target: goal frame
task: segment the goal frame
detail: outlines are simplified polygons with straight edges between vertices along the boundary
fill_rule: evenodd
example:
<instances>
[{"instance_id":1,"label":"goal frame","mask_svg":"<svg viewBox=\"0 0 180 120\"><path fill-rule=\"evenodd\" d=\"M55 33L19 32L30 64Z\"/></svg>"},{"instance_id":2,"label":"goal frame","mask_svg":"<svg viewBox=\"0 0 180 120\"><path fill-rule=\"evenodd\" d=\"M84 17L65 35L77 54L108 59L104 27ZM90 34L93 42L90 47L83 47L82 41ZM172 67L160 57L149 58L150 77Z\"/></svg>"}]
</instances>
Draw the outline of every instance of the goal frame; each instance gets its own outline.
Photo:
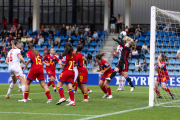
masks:
<instances>
[{"instance_id":1,"label":"goal frame","mask_svg":"<svg viewBox=\"0 0 180 120\"><path fill-rule=\"evenodd\" d=\"M148 80L149 84L149 106L152 106L150 107L154 106L154 76L155 70L154 72L155 57L155 47L156 31L156 8L157 7L153 6L151 8L151 21L150 26L151 24L150 33L150 42L151 40L150 45L150 67L149 82Z\"/></svg>"}]
</instances>

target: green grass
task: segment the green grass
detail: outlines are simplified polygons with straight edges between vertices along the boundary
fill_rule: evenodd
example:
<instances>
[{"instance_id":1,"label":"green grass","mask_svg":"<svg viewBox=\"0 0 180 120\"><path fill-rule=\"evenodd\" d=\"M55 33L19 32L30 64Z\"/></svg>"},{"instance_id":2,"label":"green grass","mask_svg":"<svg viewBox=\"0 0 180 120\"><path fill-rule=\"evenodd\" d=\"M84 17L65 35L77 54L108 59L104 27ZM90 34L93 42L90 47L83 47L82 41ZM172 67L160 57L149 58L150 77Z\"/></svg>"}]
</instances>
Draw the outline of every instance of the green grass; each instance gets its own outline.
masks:
<instances>
[{"instance_id":1,"label":"green grass","mask_svg":"<svg viewBox=\"0 0 180 120\"><path fill-rule=\"evenodd\" d=\"M42 88L38 85L30 85L30 93L29 98L33 99L33 101L29 101L26 103L19 103L18 100L22 98L21 91L19 94L17 91L18 89L16 85L11 93L11 99L7 99L2 95L6 95L9 85L7 84L0 84L0 120L58 120L68 120L81 119L97 115L112 113L120 111L127 110L144 107L148 106L148 87L136 87L135 92L129 92L130 87L125 87L125 91L121 92L115 92L118 86L111 86L112 94L114 99L102 99L103 93L98 86L89 86L87 87L93 91L93 93L89 94L90 98L88 103L81 103L81 100L83 100L83 96L79 90L77 94L75 94L76 106L64 106L67 102L57 106L56 103L60 98L58 93L54 93L51 86L50 87L53 103L49 104L46 104L47 99L45 94ZM180 120L179 113L179 108L169 107L171 108L159 107L153 107L147 109L134 111L118 114L107 116L96 118L96 120L112 119L113 120L152 120L162 120L160 119L167 120ZM67 88L64 88L65 92L65 97L68 98ZM35 93L37 94L30 94Z\"/></svg>"}]
</instances>

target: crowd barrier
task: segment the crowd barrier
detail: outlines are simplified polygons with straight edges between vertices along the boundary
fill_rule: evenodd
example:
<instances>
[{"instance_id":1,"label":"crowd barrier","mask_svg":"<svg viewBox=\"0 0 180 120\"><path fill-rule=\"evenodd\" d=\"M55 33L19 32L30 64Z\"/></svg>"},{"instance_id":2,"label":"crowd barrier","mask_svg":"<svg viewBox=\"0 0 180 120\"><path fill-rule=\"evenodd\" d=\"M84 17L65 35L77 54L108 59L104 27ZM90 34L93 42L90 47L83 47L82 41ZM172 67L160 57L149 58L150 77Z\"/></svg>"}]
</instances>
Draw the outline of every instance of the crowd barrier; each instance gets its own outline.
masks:
<instances>
[{"instance_id":1,"label":"crowd barrier","mask_svg":"<svg viewBox=\"0 0 180 120\"><path fill-rule=\"evenodd\" d=\"M149 86L149 82L148 84L149 79L149 75L129 75L129 77L130 77L132 81L135 86ZM175 76L171 75L170 75L167 85L167 86L172 87L180 87L180 76L174 75ZM88 81L87 85L98 85L99 81L99 74L88 74ZM0 83L7 83L11 82L11 78L9 73L0 73ZM115 76L110 84L111 85L115 86L118 85L118 76ZM50 79L46 73L45 74L45 82L48 83ZM58 74L57 72L55 79L55 83L57 84L58 79L60 75L60 73ZM34 81L33 80L32 84L39 84L38 80ZM24 75L26 79L27 73L24 74ZM126 81L125 86L128 86L128 84ZM156 79L155 77L154 81Z\"/></svg>"}]
</instances>

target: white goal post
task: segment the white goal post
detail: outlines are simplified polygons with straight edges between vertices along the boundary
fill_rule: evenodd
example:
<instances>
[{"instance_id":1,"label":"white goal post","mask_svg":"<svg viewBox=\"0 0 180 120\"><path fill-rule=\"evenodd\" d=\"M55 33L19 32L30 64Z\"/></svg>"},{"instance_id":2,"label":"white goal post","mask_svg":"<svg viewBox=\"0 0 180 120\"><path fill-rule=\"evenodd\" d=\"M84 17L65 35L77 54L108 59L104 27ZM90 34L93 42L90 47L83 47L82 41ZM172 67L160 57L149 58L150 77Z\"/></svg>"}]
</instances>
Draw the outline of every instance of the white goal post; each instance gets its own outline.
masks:
<instances>
[{"instance_id":1,"label":"white goal post","mask_svg":"<svg viewBox=\"0 0 180 120\"><path fill-rule=\"evenodd\" d=\"M150 68L149 83L149 106L154 106L154 75L155 71L154 73L155 56L155 48L156 32L156 8L157 7L153 6L151 8L151 24L150 33L151 31L150 38L150 42L151 40L150 45Z\"/></svg>"}]
</instances>

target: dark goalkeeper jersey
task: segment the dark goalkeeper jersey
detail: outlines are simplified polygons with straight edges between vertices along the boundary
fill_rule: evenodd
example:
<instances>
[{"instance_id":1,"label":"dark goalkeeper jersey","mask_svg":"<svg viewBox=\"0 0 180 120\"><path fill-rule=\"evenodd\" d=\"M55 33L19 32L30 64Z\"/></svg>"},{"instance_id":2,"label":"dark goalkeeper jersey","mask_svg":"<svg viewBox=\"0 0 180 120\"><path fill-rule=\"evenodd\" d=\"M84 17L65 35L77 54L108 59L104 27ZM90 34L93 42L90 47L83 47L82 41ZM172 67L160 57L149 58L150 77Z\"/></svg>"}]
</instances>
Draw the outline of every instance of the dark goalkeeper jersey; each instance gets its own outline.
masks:
<instances>
[{"instance_id":1,"label":"dark goalkeeper jersey","mask_svg":"<svg viewBox=\"0 0 180 120\"><path fill-rule=\"evenodd\" d=\"M128 62L129 55L131 52L131 50L128 46L127 48L124 44L121 54L120 62L122 63L123 62Z\"/></svg>"}]
</instances>

